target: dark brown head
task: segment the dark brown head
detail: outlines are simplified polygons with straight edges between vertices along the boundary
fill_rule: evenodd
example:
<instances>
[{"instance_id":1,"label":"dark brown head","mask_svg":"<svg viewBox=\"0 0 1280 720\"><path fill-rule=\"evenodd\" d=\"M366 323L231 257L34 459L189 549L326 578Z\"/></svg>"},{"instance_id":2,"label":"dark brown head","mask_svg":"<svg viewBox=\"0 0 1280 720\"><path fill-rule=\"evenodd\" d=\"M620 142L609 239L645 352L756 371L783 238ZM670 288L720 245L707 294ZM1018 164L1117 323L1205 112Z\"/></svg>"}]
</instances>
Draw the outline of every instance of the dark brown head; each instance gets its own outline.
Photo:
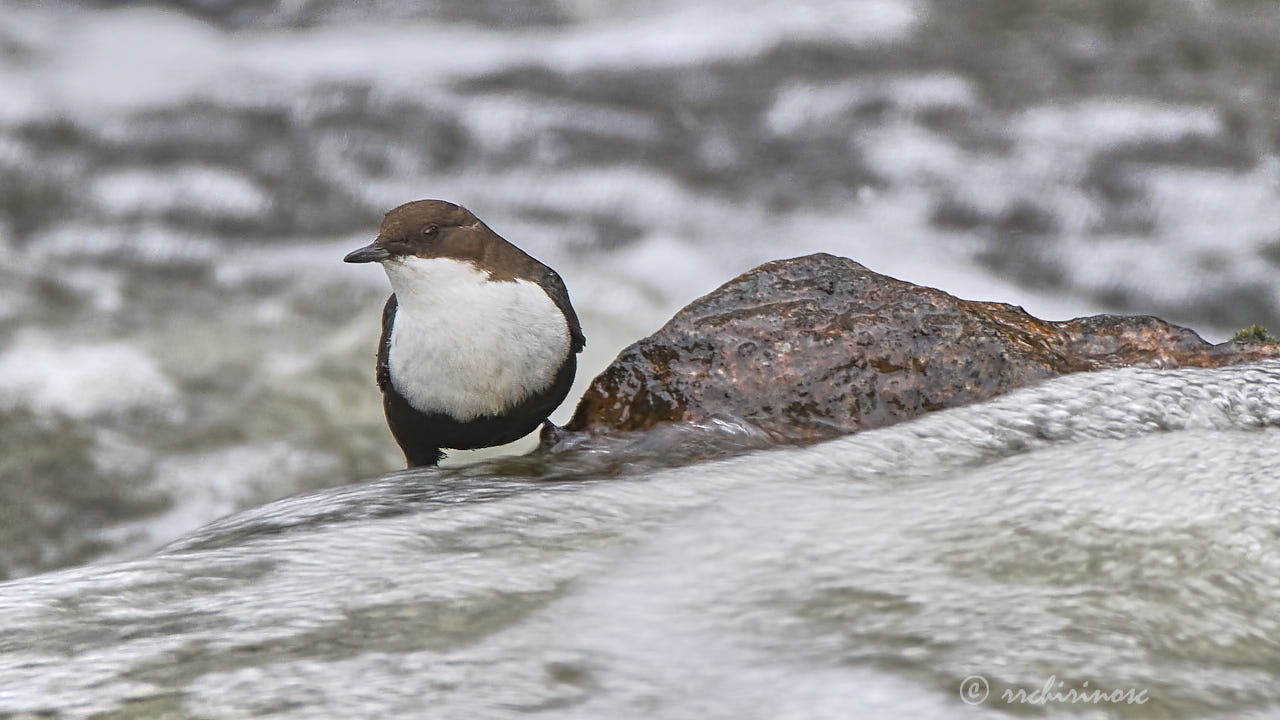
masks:
<instances>
[{"instance_id":1,"label":"dark brown head","mask_svg":"<svg viewBox=\"0 0 1280 720\"><path fill-rule=\"evenodd\" d=\"M449 258L471 261L488 272L495 279L508 279L518 277L537 277L542 265L496 234L466 208L442 200L420 200L402 205L388 212L373 243L349 253L343 260L353 263L394 261L407 256L427 258Z\"/></svg>"},{"instance_id":2,"label":"dark brown head","mask_svg":"<svg viewBox=\"0 0 1280 720\"><path fill-rule=\"evenodd\" d=\"M412 255L423 257L453 256L460 251L463 258L470 255L470 248L483 240L483 235L493 235L471 212L460 206L440 200L422 200L401 205L386 214L374 243L350 253L344 259L347 263L380 262L399 256Z\"/></svg>"}]
</instances>

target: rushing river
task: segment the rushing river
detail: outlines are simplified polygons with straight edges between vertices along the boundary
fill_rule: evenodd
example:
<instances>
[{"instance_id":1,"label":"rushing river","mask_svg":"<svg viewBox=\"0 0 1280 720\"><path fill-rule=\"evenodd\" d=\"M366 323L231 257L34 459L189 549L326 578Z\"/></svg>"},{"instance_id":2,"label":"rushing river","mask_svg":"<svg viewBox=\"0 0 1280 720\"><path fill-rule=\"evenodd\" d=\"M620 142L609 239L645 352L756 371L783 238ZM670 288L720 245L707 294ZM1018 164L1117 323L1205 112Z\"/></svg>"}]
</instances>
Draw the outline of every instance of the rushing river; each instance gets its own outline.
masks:
<instances>
[{"instance_id":1,"label":"rushing river","mask_svg":"<svg viewBox=\"0 0 1280 720\"><path fill-rule=\"evenodd\" d=\"M1280 520L1280 364L1218 370L1124 370L1063 378L992 401L800 450L776 450L672 470L568 477L591 457L562 458L560 480L522 480L500 463L402 474L280 501L221 521L146 559L76 568L0 585L0 712L57 711L60 717L318 717L797 718L962 716L961 682L979 677L990 695L969 694L975 712L1107 713L1122 717L1187 717L1265 709L1280 702L1280 554L1275 547ZM1037 704L1032 693L1055 680L1066 689L1132 692L1129 703Z\"/></svg>"},{"instance_id":2,"label":"rushing river","mask_svg":"<svg viewBox=\"0 0 1280 720\"><path fill-rule=\"evenodd\" d=\"M573 399L616 353L694 298L762 261L821 250L851 257L874 270L966 297L1011 302L1054 320L1102 311L1156 314L1219 340L1254 322L1280 327L1280 64L1280 6L1269 0L826 0L783 2L569 0L378 2L193 0L142 5L102 2L9 3L0 14L0 580L0 713L51 710L68 717L414 716L485 717L540 710L555 717L936 717L968 711L1083 714L1080 704L998 704L1001 690L1044 686L1147 690L1147 702L1087 707L1088 712L1157 717L1257 711L1275 704L1276 641L1274 368L1070 377L1008 398L829 444L676 469L642 437L621 448L583 448L557 460L452 458L450 469L372 480L402 466L383 421L371 366L386 278L340 259L369 240L386 208L424 196L458 201L564 276L589 338ZM670 429L686 443L756 443L751 427ZM959 682L972 674L987 679L992 699L972 711L961 704Z\"/></svg>"}]
</instances>

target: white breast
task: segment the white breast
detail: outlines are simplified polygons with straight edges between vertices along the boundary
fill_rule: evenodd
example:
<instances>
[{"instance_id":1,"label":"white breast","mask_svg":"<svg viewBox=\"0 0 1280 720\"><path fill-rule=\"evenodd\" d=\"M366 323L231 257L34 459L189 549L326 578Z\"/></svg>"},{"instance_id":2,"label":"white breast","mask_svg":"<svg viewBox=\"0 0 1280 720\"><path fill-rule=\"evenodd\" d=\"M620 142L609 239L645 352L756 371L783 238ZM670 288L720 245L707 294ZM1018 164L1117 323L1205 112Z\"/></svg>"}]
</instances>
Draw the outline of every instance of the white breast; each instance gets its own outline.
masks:
<instances>
[{"instance_id":1,"label":"white breast","mask_svg":"<svg viewBox=\"0 0 1280 720\"><path fill-rule=\"evenodd\" d=\"M412 406L423 412L445 412L464 422L484 414L497 414L549 386L569 353L570 337L563 314L540 286L524 280L494 281L471 263L452 259L408 257L383 263L399 304L391 332L389 363L391 381Z\"/></svg>"}]
</instances>

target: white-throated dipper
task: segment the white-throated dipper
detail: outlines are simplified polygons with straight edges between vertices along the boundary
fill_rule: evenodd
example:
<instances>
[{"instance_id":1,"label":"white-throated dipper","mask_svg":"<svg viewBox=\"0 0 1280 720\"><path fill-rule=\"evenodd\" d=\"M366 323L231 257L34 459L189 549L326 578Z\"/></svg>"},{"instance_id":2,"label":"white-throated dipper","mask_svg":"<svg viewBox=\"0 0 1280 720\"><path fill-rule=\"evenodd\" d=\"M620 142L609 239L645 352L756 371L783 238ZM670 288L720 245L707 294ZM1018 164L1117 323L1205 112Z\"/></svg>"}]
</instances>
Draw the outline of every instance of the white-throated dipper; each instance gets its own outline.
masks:
<instances>
[{"instance_id":1,"label":"white-throated dipper","mask_svg":"<svg viewBox=\"0 0 1280 720\"><path fill-rule=\"evenodd\" d=\"M404 452L409 467L436 465L444 455L441 449L472 449L509 443L535 430L566 397L576 373L576 355L586 343L563 281L557 273L496 234L467 209L445 201L423 200L404 204L387 213L374 243L345 255L346 263L380 262L394 290L384 308L376 374L390 430Z\"/></svg>"}]
</instances>

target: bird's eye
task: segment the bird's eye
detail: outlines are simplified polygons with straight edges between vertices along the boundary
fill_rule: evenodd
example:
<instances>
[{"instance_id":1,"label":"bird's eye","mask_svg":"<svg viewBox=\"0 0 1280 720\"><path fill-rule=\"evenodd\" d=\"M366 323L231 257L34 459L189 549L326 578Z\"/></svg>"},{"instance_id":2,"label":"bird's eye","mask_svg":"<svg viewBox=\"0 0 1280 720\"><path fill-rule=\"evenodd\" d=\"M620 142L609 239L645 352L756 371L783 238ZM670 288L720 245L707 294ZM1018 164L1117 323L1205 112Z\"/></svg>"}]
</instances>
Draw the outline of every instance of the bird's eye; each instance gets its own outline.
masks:
<instances>
[{"instance_id":1,"label":"bird's eye","mask_svg":"<svg viewBox=\"0 0 1280 720\"><path fill-rule=\"evenodd\" d=\"M422 230L422 234L426 237L430 238L436 236L438 233L438 226L434 225L426 225Z\"/></svg>"}]
</instances>

